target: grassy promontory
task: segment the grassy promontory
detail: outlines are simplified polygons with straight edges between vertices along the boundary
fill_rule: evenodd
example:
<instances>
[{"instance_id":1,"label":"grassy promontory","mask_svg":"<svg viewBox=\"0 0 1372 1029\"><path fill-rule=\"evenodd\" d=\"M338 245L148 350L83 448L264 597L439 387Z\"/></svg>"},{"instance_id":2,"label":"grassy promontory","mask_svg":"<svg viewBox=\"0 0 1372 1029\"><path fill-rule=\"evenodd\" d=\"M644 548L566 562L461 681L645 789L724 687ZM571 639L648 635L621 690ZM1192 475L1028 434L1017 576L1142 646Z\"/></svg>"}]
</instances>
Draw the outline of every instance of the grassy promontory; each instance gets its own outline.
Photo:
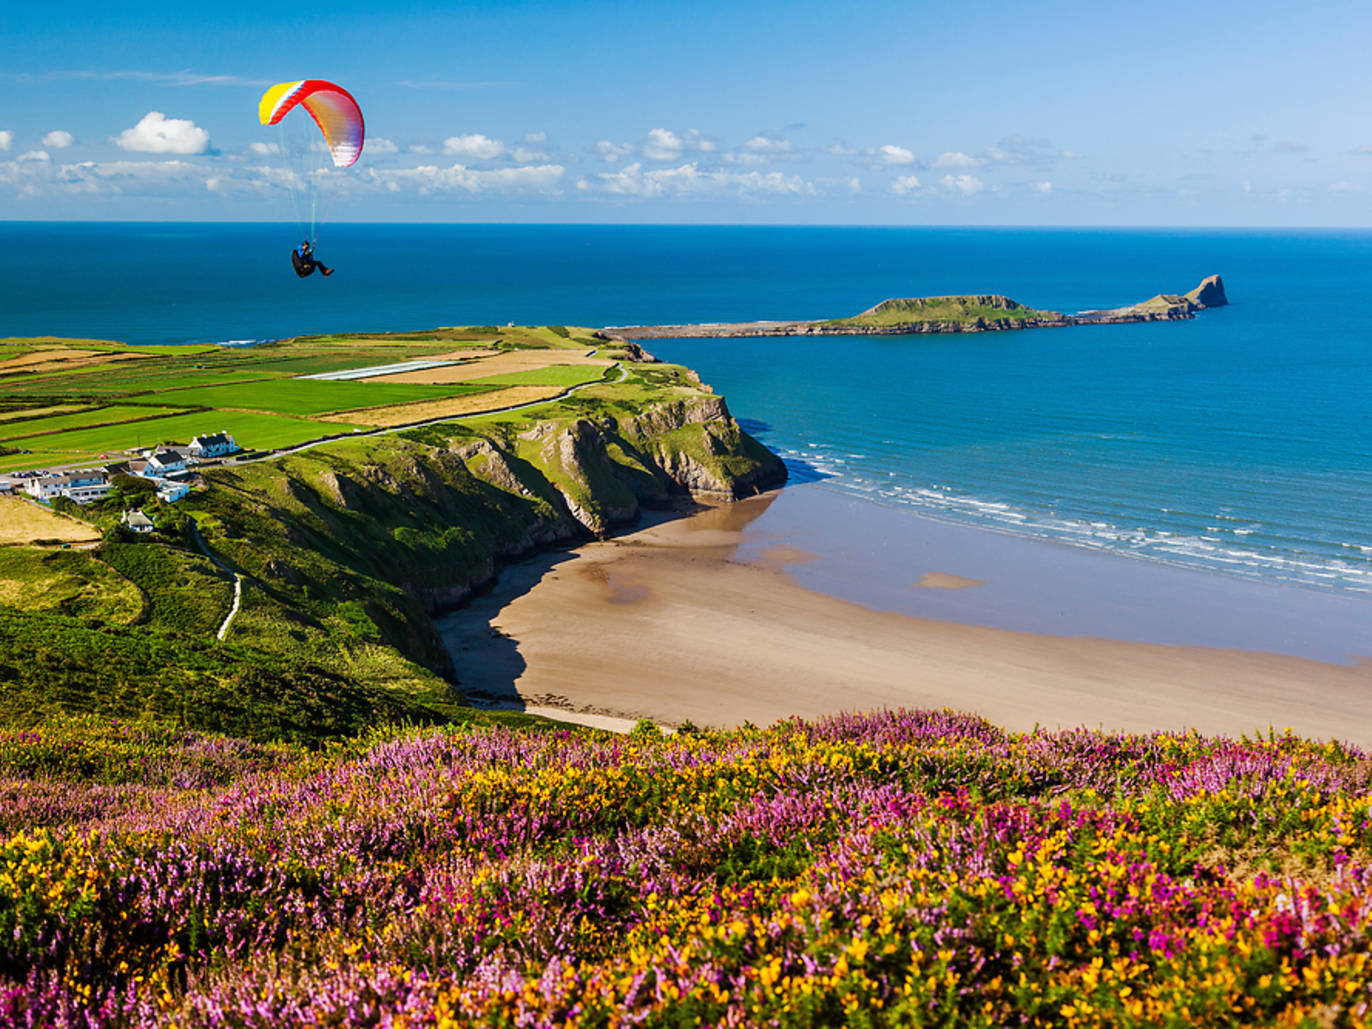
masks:
<instances>
[{"instance_id":1,"label":"grassy promontory","mask_svg":"<svg viewBox=\"0 0 1372 1029\"><path fill-rule=\"evenodd\" d=\"M949 295L888 299L856 315L837 318L639 326L616 326L604 330L615 338L625 340L664 338L715 338L812 335L831 336L858 335L910 335L987 332L1094 325L1188 320L1201 310L1228 304L1221 277L1213 274L1185 294L1159 294L1143 302L1115 308L1068 313L1031 308L1000 294Z\"/></svg>"},{"instance_id":2,"label":"grassy promontory","mask_svg":"<svg viewBox=\"0 0 1372 1029\"><path fill-rule=\"evenodd\" d=\"M1240 740L1171 734L1123 735L1084 731L1007 733L976 717L927 710L778 723L770 729L616 737L583 731L381 730L319 750L84 721L0 738L0 1022L16 1025L271 1027L292 1025L521 1026L1346 1026L1365 1025L1372 996L1372 803L1366 754L1284 735Z\"/></svg>"},{"instance_id":3,"label":"grassy promontory","mask_svg":"<svg viewBox=\"0 0 1372 1029\"><path fill-rule=\"evenodd\" d=\"M108 344L6 341L14 356L0 363L0 399L11 439L34 445L27 459L87 460L94 448L188 442L191 433L214 431L233 418L248 454L200 467L201 485L175 504L160 503L136 477L116 476L114 494L101 505L63 508L105 535L90 549L55 550L56 543L0 548L0 725L30 725L67 712L142 718L258 739L337 737L386 720L490 720L468 709L430 617L490 582L499 564L543 547L595 538L636 519L640 508L748 495L785 477L780 460L741 431L724 404L685 368L642 360L643 354L576 329L483 327L361 337L314 337L246 350L137 351ZM158 531L136 538L117 523L131 505L152 514ZM229 623L234 577L240 581L241 604ZM96 427L72 428L72 407Z\"/></svg>"}]
</instances>

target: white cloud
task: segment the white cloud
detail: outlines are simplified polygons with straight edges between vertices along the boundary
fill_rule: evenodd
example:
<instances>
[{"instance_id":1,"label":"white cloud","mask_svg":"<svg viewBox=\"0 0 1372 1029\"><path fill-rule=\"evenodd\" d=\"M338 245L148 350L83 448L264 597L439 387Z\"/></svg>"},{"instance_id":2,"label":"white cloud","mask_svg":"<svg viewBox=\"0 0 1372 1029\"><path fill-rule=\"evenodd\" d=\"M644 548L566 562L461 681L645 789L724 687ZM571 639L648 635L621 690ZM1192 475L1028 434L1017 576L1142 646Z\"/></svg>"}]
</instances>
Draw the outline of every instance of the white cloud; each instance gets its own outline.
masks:
<instances>
[{"instance_id":1,"label":"white cloud","mask_svg":"<svg viewBox=\"0 0 1372 1029\"><path fill-rule=\"evenodd\" d=\"M831 144L820 148L823 152L838 156L850 156L859 152L854 148L849 147L842 144Z\"/></svg>"},{"instance_id":2,"label":"white cloud","mask_svg":"<svg viewBox=\"0 0 1372 1029\"><path fill-rule=\"evenodd\" d=\"M1051 181L1038 181L1030 183L1031 188L1040 193L1046 194L1052 192L1052 185Z\"/></svg>"},{"instance_id":3,"label":"white cloud","mask_svg":"<svg viewBox=\"0 0 1372 1029\"><path fill-rule=\"evenodd\" d=\"M151 153L166 153L188 155L205 153L209 147L210 136L207 130L197 127L191 120L167 118L162 112L152 111L143 117L136 126L121 133L114 141L120 148L131 151Z\"/></svg>"},{"instance_id":4,"label":"white cloud","mask_svg":"<svg viewBox=\"0 0 1372 1029\"><path fill-rule=\"evenodd\" d=\"M523 138L524 142L530 144L541 144L547 142L548 137L546 131L539 131L526 133Z\"/></svg>"},{"instance_id":5,"label":"white cloud","mask_svg":"<svg viewBox=\"0 0 1372 1029\"><path fill-rule=\"evenodd\" d=\"M666 196L682 197L700 195L814 195L814 186L798 176L786 176L781 173L739 172L726 170L702 171L694 161L675 168L644 171L641 162L635 162L617 173L598 173L599 187L610 194L650 198ZM594 187L589 181L582 180L577 187L586 192Z\"/></svg>"},{"instance_id":6,"label":"white cloud","mask_svg":"<svg viewBox=\"0 0 1372 1029\"><path fill-rule=\"evenodd\" d=\"M916 163L913 152L906 148L890 144L886 144L878 148L877 153L883 163L890 165L908 165Z\"/></svg>"},{"instance_id":7,"label":"white cloud","mask_svg":"<svg viewBox=\"0 0 1372 1029\"><path fill-rule=\"evenodd\" d=\"M986 163L985 159L972 156L962 152L944 152L931 164L935 168L966 167L976 167Z\"/></svg>"},{"instance_id":8,"label":"white cloud","mask_svg":"<svg viewBox=\"0 0 1372 1029\"><path fill-rule=\"evenodd\" d=\"M555 164L486 170L471 169L459 163L447 168L428 166L406 169L371 170L371 179L392 191L398 191L403 185L413 188L422 194L443 191L475 193L498 192L555 193L566 171L563 166Z\"/></svg>"},{"instance_id":9,"label":"white cloud","mask_svg":"<svg viewBox=\"0 0 1372 1029\"><path fill-rule=\"evenodd\" d=\"M730 164L753 167L771 164L774 159L773 155L747 152L745 153L727 153L721 156L724 162Z\"/></svg>"},{"instance_id":10,"label":"white cloud","mask_svg":"<svg viewBox=\"0 0 1372 1029\"><path fill-rule=\"evenodd\" d=\"M394 142L389 139L381 137L371 137L365 141L365 148L368 153L372 155L379 155L394 154L399 152L399 148Z\"/></svg>"},{"instance_id":11,"label":"white cloud","mask_svg":"<svg viewBox=\"0 0 1372 1029\"><path fill-rule=\"evenodd\" d=\"M1356 183L1350 182L1346 180L1340 180L1330 184L1327 188L1330 192L1337 193L1353 193L1362 191L1362 186Z\"/></svg>"},{"instance_id":12,"label":"white cloud","mask_svg":"<svg viewBox=\"0 0 1372 1029\"><path fill-rule=\"evenodd\" d=\"M254 142L248 145L250 152L259 156L270 156L280 153L280 145L276 143L258 142Z\"/></svg>"},{"instance_id":13,"label":"white cloud","mask_svg":"<svg viewBox=\"0 0 1372 1029\"><path fill-rule=\"evenodd\" d=\"M471 133L447 138L442 145L444 153L472 160L490 160L504 155L509 151L504 143L479 133Z\"/></svg>"},{"instance_id":14,"label":"white cloud","mask_svg":"<svg viewBox=\"0 0 1372 1029\"><path fill-rule=\"evenodd\" d=\"M13 139L13 131L0 131L0 151L8 151L12 145Z\"/></svg>"},{"instance_id":15,"label":"white cloud","mask_svg":"<svg viewBox=\"0 0 1372 1029\"><path fill-rule=\"evenodd\" d=\"M607 140L599 140L594 147L595 152L607 163L615 163L623 156L634 152L635 148L632 144L620 144Z\"/></svg>"},{"instance_id":16,"label":"white cloud","mask_svg":"<svg viewBox=\"0 0 1372 1029\"><path fill-rule=\"evenodd\" d=\"M669 161L680 157L685 148L685 143L676 133L666 129L658 128L650 131L642 149L643 155L647 159L657 161Z\"/></svg>"},{"instance_id":17,"label":"white cloud","mask_svg":"<svg viewBox=\"0 0 1372 1029\"><path fill-rule=\"evenodd\" d=\"M1061 156L1066 159L1079 159L1085 155L1078 151L1070 149L1065 149L1061 151Z\"/></svg>"},{"instance_id":18,"label":"white cloud","mask_svg":"<svg viewBox=\"0 0 1372 1029\"><path fill-rule=\"evenodd\" d=\"M920 182L916 176L910 175L897 178L891 185L890 190L894 195L905 195L919 188Z\"/></svg>"},{"instance_id":19,"label":"white cloud","mask_svg":"<svg viewBox=\"0 0 1372 1029\"><path fill-rule=\"evenodd\" d=\"M744 148L753 153L775 155L790 153L793 149L792 143L787 139L763 135L757 135L743 144Z\"/></svg>"},{"instance_id":20,"label":"white cloud","mask_svg":"<svg viewBox=\"0 0 1372 1029\"><path fill-rule=\"evenodd\" d=\"M1372 155L1372 145L1364 144L1353 148L1351 152L1354 155L1365 156Z\"/></svg>"},{"instance_id":21,"label":"white cloud","mask_svg":"<svg viewBox=\"0 0 1372 1029\"><path fill-rule=\"evenodd\" d=\"M976 177L969 174L954 176L950 174L943 177L939 182L947 189L969 196L978 192L984 188L984 183Z\"/></svg>"},{"instance_id":22,"label":"white cloud","mask_svg":"<svg viewBox=\"0 0 1372 1029\"><path fill-rule=\"evenodd\" d=\"M51 160L50 156L46 151L38 150L21 153L17 159L20 162L32 161L41 162L47 162Z\"/></svg>"},{"instance_id":23,"label":"white cloud","mask_svg":"<svg viewBox=\"0 0 1372 1029\"><path fill-rule=\"evenodd\" d=\"M688 150L711 152L717 149L715 144L694 129L682 134L663 128L655 128L650 131L640 149L641 154L645 159L653 161L673 161L678 159Z\"/></svg>"},{"instance_id":24,"label":"white cloud","mask_svg":"<svg viewBox=\"0 0 1372 1029\"><path fill-rule=\"evenodd\" d=\"M63 149L72 145L75 141L73 135L69 132L62 130L54 130L47 133L42 139L42 145L54 149Z\"/></svg>"}]
</instances>

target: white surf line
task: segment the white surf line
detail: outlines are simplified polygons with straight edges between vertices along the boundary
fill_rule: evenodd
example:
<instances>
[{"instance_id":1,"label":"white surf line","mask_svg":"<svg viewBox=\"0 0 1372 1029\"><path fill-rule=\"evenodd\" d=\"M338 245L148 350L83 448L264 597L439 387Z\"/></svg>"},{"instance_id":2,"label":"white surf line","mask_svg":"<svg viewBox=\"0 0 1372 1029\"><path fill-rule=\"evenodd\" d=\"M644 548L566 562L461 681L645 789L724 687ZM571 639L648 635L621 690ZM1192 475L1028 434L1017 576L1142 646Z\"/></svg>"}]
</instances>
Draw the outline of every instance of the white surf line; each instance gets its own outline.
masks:
<instances>
[{"instance_id":1,"label":"white surf line","mask_svg":"<svg viewBox=\"0 0 1372 1029\"><path fill-rule=\"evenodd\" d=\"M343 440L360 439L406 431L414 428L516 411L559 402L574 393L589 387L622 382L628 375L628 369L621 361L612 365L620 370L618 377L612 380L599 379L573 386L561 393L551 397L498 408L458 415L442 416L395 426L342 434L313 441L273 452L264 456L233 461L220 466L228 468L277 459Z\"/></svg>"},{"instance_id":2,"label":"white surf line","mask_svg":"<svg viewBox=\"0 0 1372 1029\"><path fill-rule=\"evenodd\" d=\"M213 555L205 543L199 531L198 525L192 518L192 534L199 549L211 562L231 576L234 584L233 598L229 611L217 630L216 639L221 642L225 637L233 619L240 610L242 595L242 577Z\"/></svg>"}]
</instances>

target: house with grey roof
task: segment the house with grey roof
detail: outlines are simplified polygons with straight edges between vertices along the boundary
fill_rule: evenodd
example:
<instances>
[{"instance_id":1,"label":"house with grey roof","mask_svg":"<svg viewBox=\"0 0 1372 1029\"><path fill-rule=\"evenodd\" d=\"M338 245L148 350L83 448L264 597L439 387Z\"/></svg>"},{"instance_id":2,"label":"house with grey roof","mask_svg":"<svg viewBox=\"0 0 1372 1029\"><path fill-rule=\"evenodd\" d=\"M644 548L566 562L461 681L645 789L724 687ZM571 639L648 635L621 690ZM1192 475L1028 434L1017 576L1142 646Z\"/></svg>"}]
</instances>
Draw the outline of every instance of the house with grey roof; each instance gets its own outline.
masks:
<instances>
[{"instance_id":1,"label":"house with grey roof","mask_svg":"<svg viewBox=\"0 0 1372 1029\"><path fill-rule=\"evenodd\" d=\"M193 438L187 450L188 457L198 460L202 460L220 457L237 451L241 449L232 436L224 431L206 435L199 435Z\"/></svg>"},{"instance_id":2,"label":"house with grey roof","mask_svg":"<svg viewBox=\"0 0 1372 1029\"><path fill-rule=\"evenodd\" d=\"M130 509L125 511L121 519L122 524L135 533L146 534L153 532L155 528L153 521L140 509Z\"/></svg>"}]
</instances>

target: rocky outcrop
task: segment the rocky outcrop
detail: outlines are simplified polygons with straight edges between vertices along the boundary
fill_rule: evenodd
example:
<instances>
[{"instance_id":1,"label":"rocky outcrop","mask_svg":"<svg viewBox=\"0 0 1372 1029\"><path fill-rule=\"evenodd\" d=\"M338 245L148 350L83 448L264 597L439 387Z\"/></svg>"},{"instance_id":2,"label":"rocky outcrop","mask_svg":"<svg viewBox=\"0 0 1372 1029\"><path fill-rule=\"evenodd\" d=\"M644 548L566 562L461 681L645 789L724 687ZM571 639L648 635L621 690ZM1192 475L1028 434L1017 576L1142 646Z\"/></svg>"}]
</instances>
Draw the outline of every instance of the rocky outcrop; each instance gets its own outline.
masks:
<instances>
[{"instance_id":1,"label":"rocky outcrop","mask_svg":"<svg viewBox=\"0 0 1372 1029\"><path fill-rule=\"evenodd\" d=\"M1186 294L1186 298L1198 309L1202 309L1226 306L1228 303L1221 277L1217 274L1206 277L1196 288Z\"/></svg>"}]
</instances>

